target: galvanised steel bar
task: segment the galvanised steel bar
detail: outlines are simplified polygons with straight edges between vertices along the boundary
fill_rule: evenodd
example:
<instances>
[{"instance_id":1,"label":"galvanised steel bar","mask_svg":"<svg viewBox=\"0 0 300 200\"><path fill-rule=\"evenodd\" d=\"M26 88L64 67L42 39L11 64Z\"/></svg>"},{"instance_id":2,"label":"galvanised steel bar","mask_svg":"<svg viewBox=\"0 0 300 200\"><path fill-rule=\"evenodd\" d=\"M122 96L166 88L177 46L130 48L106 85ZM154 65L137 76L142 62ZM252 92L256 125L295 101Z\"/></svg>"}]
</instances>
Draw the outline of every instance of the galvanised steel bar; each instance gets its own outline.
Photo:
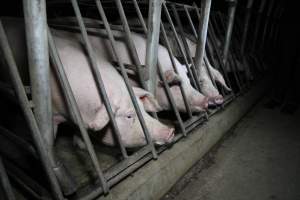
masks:
<instances>
[{"instance_id":1,"label":"galvanised steel bar","mask_svg":"<svg viewBox=\"0 0 300 200\"><path fill-rule=\"evenodd\" d=\"M113 51L117 59L117 61L121 69L121 72L124 79L124 81L128 91L133 104L145 136L147 142L151 149L153 156L154 159L158 158L157 157L157 153L155 149L154 145L150 136L149 130L143 117L137 101L134 94L133 90L130 84L129 79L124 66L121 60L120 55L117 54L116 43L106 17L104 10L100 1L101 0L95 0L99 13L104 23Z\"/></svg>"},{"instance_id":2,"label":"galvanised steel bar","mask_svg":"<svg viewBox=\"0 0 300 200\"><path fill-rule=\"evenodd\" d=\"M3 54L2 54L7 63L9 72L14 89L15 89L16 95L19 100L23 113L31 131L32 137L36 147L43 166L45 170L47 177L49 180L53 197L53 198L58 200L62 200L63 198L62 192L57 179L53 170L51 162L49 158L44 139L43 139L32 111L23 85L20 77L18 71L15 61L13 57L12 51L10 48L1 20L0 21L0 47L2 50Z\"/></svg>"},{"instance_id":3,"label":"galvanised steel bar","mask_svg":"<svg viewBox=\"0 0 300 200\"><path fill-rule=\"evenodd\" d=\"M250 21L252 12L251 12L254 0L248 0L246 8L245 20L244 21L244 26L242 38L241 49L241 53L243 56L244 58L245 54L244 56L245 50L245 45L246 47L248 33Z\"/></svg>"},{"instance_id":4,"label":"galvanised steel bar","mask_svg":"<svg viewBox=\"0 0 300 200\"><path fill-rule=\"evenodd\" d=\"M163 3L163 9L166 16L169 24L171 27L172 31L174 34L176 41L177 45L178 45L180 52L182 55L184 60L184 64L185 64L188 71L189 76L190 74L191 81L195 88L199 91L200 91L200 85L198 80L196 80L194 75L189 67L189 64L186 53L184 49L184 48L181 43L178 35L174 25L173 21L167 8L165 3Z\"/></svg>"},{"instance_id":5,"label":"galvanised steel bar","mask_svg":"<svg viewBox=\"0 0 300 200\"><path fill-rule=\"evenodd\" d=\"M234 25L235 15L237 4L237 0L228 0L229 5L228 12L228 20L226 32L224 47L223 52L223 62L226 67L227 62L228 54L230 46L232 33L233 27Z\"/></svg>"},{"instance_id":6,"label":"galvanised steel bar","mask_svg":"<svg viewBox=\"0 0 300 200\"><path fill-rule=\"evenodd\" d=\"M138 76L139 76L140 83L143 89L147 89L147 86L145 81L147 81L144 75L143 74L141 67L141 63L139 59L138 54L136 49L132 38L131 37L131 33L127 20L122 4L121 0L115 0L116 5L118 10L123 27L125 33L126 43L129 49L129 52L133 62L137 67Z\"/></svg>"},{"instance_id":7,"label":"galvanised steel bar","mask_svg":"<svg viewBox=\"0 0 300 200\"><path fill-rule=\"evenodd\" d=\"M265 8L266 0L261 0L260 5L258 12L258 13L255 24L254 34L252 42L251 50L252 54L255 50L256 45L258 37L259 32L261 25L261 20L263 12Z\"/></svg>"},{"instance_id":8,"label":"galvanised steel bar","mask_svg":"<svg viewBox=\"0 0 300 200\"><path fill-rule=\"evenodd\" d=\"M12 189L12 186L11 185L5 169L2 159L1 155L0 157L0 182L5 196L7 200L14 200L16 199Z\"/></svg>"},{"instance_id":9,"label":"galvanised steel bar","mask_svg":"<svg viewBox=\"0 0 300 200\"><path fill-rule=\"evenodd\" d=\"M178 13L174 4L171 4L171 8L175 18L175 20L178 26L180 35L181 36L181 40L184 46L185 51L188 58L190 62L191 66L192 67L190 67L193 74L196 79L196 83L198 84L199 92L201 89L199 81L199 77L197 75L196 67L194 61L194 59L192 58L190 50L186 40L184 31L182 23Z\"/></svg>"},{"instance_id":10,"label":"galvanised steel bar","mask_svg":"<svg viewBox=\"0 0 300 200\"><path fill-rule=\"evenodd\" d=\"M193 34L196 40L197 40L198 36L197 37L197 32L194 25L191 17L190 14L189 10L185 4L184 6L184 10L188 19L189 24L191 28Z\"/></svg>"},{"instance_id":11,"label":"galvanised steel bar","mask_svg":"<svg viewBox=\"0 0 300 200\"><path fill-rule=\"evenodd\" d=\"M160 30L161 10L162 0L149 0L148 19L148 29L147 36L146 57L146 61L145 65L148 67L149 75L149 79L146 83L149 91L153 94L156 94L157 74L157 62L158 58L159 36Z\"/></svg>"},{"instance_id":12,"label":"galvanised steel bar","mask_svg":"<svg viewBox=\"0 0 300 200\"><path fill-rule=\"evenodd\" d=\"M29 69L30 80L31 84L31 91L34 107L33 109L36 120L41 133L47 145L46 147L52 166L60 184L62 186L64 194L70 194L75 190L68 184L64 184L68 178L71 179L67 174L66 170L55 154L53 149L55 138L52 115L52 105L49 79L50 81L49 55L48 50L46 12L46 4L45 0L23 0L23 4L25 27Z\"/></svg>"},{"instance_id":13,"label":"galvanised steel bar","mask_svg":"<svg viewBox=\"0 0 300 200\"><path fill-rule=\"evenodd\" d=\"M201 11L202 15L199 22L198 34L198 38L197 42L195 58L195 65L197 72L198 77L200 73L200 69L203 64L204 60L206 42L207 38L207 32L209 19L211 6L211 0L202 0L201 3L202 3L201 7Z\"/></svg>"},{"instance_id":14,"label":"galvanised steel bar","mask_svg":"<svg viewBox=\"0 0 300 200\"><path fill-rule=\"evenodd\" d=\"M49 152L54 144L54 136L52 122L52 107L49 81L50 77L48 48L47 35L46 8L46 4L45 0L23 0L24 11L25 27L26 36L29 67L31 86L32 92L32 96L35 107L34 108L34 113L37 120L38 125L43 136L49 146Z\"/></svg>"},{"instance_id":15,"label":"galvanised steel bar","mask_svg":"<svg viewBox=\"0 0 300 200\"><path fill-rule=\"evenodd\" d=\"M275 4L275 0L271 0L270 5L268 5L267 15L265 21L263 29L262 40L262 42L260 44L260 50L263 50L265 46L266 38L269 32L270 33L270 31L268 31L268 29L270 25L272 18L271 20L271 15L274 9Z\"/></svg>"},{"instance_id":16,"label":"galvanised steel bar","mask_svg":"<svg viewBox=\"0 0 300 200\"><path fill-rule=\"evenodd\" d=\"M173 53L170 47L169 43L164 27L162 23L160 23L161 27L161 30L164 41L167 43L167 49L169 53L173 68L176 74L178 74L178 71L175 64L174 57ZM181 130L184 135L186 134L183 123L177 108L173 97L172 95L169 95L169 97L167 98L171 99L171 104L177 119L180 124ZM144 33L146 36L147 32L147 27L142 16L138 5L136 1L137 0L133 0L135 7L136 11L138 15L139 20L143 27ZM192 113L190 107L190 106L188 103L186 95L182 85L181 84L179 85L182 95L186 110L190 118L191 116L192 118ZM160 62L158 61L157 65L162 69ZM168 95L169 93L166 91ZM163 74L160 75L163 76Z\"/></svg>"}]
</instances>

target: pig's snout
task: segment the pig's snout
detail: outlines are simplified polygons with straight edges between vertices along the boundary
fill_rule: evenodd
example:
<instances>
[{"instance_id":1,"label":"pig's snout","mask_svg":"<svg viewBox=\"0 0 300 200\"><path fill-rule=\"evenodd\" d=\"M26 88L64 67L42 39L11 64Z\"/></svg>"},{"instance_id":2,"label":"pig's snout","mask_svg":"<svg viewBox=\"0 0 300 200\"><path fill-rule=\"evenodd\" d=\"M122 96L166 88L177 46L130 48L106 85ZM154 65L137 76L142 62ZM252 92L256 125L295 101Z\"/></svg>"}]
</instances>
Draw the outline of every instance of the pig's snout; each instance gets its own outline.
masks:
<instances>
[{"instance_id":1,"label":"pig's snout","mask_svg":"<svg viewBox=\"0 0 300 200\"><path fill-rule=\"evenodd\" d=\"M208 101L209 101L209 106L215 106L223 104L224 100L223 96L221 95L217 95L219 96L211 97L210 97Z\"/></svg>"},{"instance_id":2,"label":"pig's snout","mask_svg":"<svg viewBox=\"0 0 300 200\"><path fill-rule=\"evenodd\" d=\"M174 138L175 134L175 132L174 128L165 128L163 129L158 133L160 137L155 141L155 144L160 145L168 144L172 142Z\"/></svg>"},{"instance_id":3,"label":"pig's snout","mask_svg":"<svg viewBox=\"0 0 300 200\"><path fill-rule=\"evenodd\" d=\"M209 103L209 98L207 97L205 97L201 103L200 105L201 109L206 110L208 109Z\"/></svg>"}]
</instances>

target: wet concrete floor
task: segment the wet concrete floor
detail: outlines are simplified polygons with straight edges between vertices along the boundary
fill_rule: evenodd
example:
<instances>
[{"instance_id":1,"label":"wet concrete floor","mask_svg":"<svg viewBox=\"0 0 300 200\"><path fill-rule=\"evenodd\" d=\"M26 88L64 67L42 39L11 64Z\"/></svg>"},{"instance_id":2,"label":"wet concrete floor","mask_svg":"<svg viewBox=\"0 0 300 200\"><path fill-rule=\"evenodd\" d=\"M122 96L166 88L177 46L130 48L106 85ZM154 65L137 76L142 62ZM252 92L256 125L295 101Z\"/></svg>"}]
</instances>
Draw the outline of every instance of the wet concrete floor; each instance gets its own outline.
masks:
<instances>
[{"instance_id":1,"label":"wet concrete floor","mask_svg":"<svg viewBox=\"0 0 300 200\"><path fill-rule=\"evenodd\" d=\"M173 187L169 193L164 196L161 200L300 200L300 113L299 109L294 115L282 114L279 109L270 110L263 107L263 102L259 104L248 114L241 121L232 131L201 160Z\"/></svg>"}]
</instances>

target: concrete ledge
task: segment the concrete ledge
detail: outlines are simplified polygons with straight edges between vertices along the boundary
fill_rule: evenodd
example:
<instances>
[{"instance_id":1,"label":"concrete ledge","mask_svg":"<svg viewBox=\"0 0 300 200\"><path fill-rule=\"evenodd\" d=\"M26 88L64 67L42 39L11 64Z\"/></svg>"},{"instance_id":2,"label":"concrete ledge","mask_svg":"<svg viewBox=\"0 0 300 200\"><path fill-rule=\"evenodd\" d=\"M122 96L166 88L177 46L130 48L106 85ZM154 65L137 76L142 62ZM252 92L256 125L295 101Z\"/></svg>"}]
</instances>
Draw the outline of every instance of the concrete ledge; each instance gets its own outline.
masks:
<instances>
[{"instance_id":1,"label":"concrete ledge","mask_svg":"<svg viewBox=\"0 0 300 200\"><path fill-rule=\"evenodd\" d=\"M162 197L172 186L183 175L214 145L218 142L218 140L250 110L254 104L258 102L265 93L269 87L269 81L265 80L253 87L249 92L244 95L239 97L222 111L216 114L208 120L209 122L194 130L188 137L181 140L171 148L162 153L156 161L152 161L148 163L143 167L114 187L107 196L103 196L98 199L103 200L123 200L127 199L134 200L156 200Z\"/></svg>"}]
</instances>

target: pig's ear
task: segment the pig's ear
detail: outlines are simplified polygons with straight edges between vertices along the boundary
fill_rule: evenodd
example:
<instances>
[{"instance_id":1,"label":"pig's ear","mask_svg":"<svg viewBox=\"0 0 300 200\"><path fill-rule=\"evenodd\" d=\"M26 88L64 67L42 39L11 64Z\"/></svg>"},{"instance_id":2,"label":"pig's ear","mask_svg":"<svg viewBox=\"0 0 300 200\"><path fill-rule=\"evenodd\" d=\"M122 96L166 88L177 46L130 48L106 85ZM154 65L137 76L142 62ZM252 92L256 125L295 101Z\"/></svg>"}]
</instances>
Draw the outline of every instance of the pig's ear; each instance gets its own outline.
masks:
<instances>
[{"instance_id":1,"label":"pig's ear","mask_svg":"<svg viewBox=\"0 0 300 200\"><path fill-rule=\"evenodd\" d=\"M145 110L149 112L158 112L162 110L162 109L153 95L149 92L143 89L135 87L133 87L133 92L134 90L135 95L143 104Z\"/></svg>"}]
</instances>

